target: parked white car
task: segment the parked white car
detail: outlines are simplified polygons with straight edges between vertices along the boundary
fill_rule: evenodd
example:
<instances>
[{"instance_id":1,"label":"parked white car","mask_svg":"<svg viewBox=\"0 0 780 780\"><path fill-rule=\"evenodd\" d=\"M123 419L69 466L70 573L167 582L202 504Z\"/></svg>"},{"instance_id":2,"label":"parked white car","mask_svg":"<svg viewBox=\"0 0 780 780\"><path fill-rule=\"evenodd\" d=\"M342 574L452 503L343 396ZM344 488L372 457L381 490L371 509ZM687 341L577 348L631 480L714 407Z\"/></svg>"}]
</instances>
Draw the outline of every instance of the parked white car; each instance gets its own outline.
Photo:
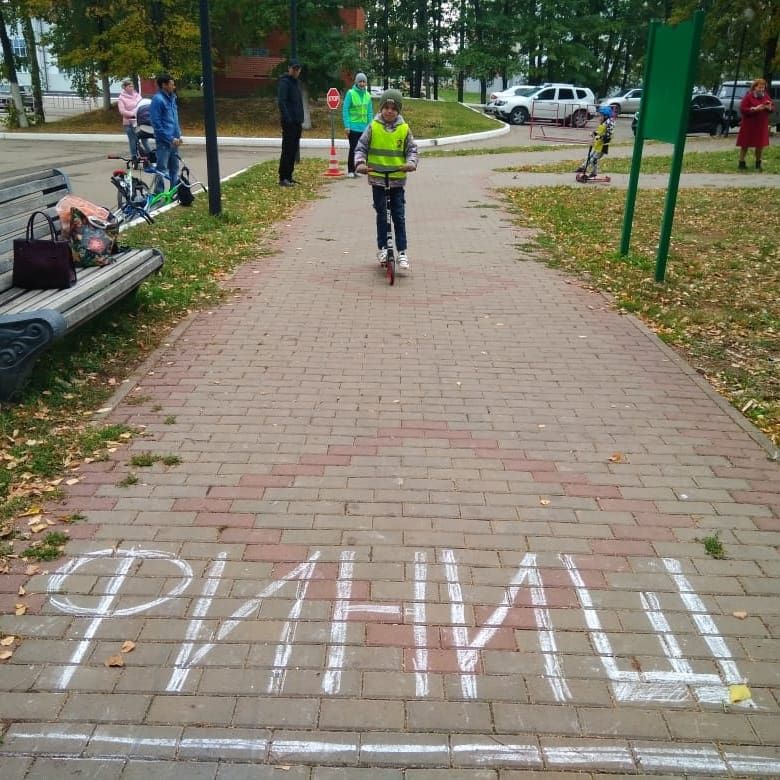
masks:
<instances>
[{"instance_id":1,"label":"parked white car","mask_svg":"<svg viewBox=\"0 0 780 780\"><path fill-rule=\"evenodd\" d=\"M515 97L526 96L530 95L540 88L538 85L519 85L503 91L492 93L490 96L490 101L485 105L484 109L485 113L496 115L498 114L497 107L497 102L502 101L501 105L506 101Z\"/></svg>"},{"instance_id":2,"label":"parked white car","mask_svg":"<svg viewBox=\"0 0 780 780\"><path fill-rule=\"evenodd\" d=\"M633 88L613 96L605 98L599 101L599 106L607 105L611 107L613 111L613 115L616 117L623 113L634 113L639 111L642 93L642 88Z\"/></svg>"},{"instance_id":3,"label":"parked white car","mask_svg":"<svg viewBox=\"0 0 780 780\"><path fill-rule=\"evenodd\" d=\"M512 124L521 125L525 124L533 117L534 121L555 121L580 127L584 126L588 120L596 114L595 97L590 89L569 84L555 84L549 83L532 89L531 93L495 100L492 105L496 116Z\"/></svg>"}]
</instances>

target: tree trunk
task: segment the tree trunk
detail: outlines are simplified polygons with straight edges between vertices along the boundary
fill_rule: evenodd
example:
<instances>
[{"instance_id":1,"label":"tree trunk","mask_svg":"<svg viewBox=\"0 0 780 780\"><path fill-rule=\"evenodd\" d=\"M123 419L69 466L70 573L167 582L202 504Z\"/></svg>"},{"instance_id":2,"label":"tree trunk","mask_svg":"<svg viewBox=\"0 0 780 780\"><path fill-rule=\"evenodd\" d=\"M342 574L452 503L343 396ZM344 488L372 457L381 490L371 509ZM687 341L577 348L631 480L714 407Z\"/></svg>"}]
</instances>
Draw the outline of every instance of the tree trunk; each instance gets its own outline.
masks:
<instances>
[{"instance_id":1,"label":"tree trunk","mask_svg":"<svg viewBox=\"0 0 780 780\"><path fill-rule=\"evenodd\" d=\"M40 71L37 54L37 46L32 21L30 17L26 17L22 23L23 34L28 54L29 63L34 104L34 111L36 124L43 124L45 120L41 82Z\"/></svg>"},{"instance_id":2,"label":"tree trunk","mask_svg":"<svg viewBox=\"0 0 780 780\"><path fill-rule=\"evenodd\" d=\"M100 79L101 77L102 102L104 110L111 110L110 80L109 77L106 73L102 73Z\"/></svg>"},{"instance_id":3,"label":"tree trunk","mask_svg":"<svg viewBox=\"0 0 780 780\"><path fill-rule=\"evenodd\" d=\"M7 32L5 20L0 9L0 43L2 47L3 56L4 60L3 67L6 76L10 84L10 94L16 111L18 126L24 128L29 126L25 112L21 94L19 87L12 45Z\"/></svg>"},{"instance_id":4,"label":"tree trunk","mask_svg":"<svg viewBox=\"0 0 780 780\"><path fill-rule=\"evenodd\" d=\"M767 40L764 52L764 59L762 71L764 77L769 85L771 85L773 75L773 64L775 60L777 51L778 43L780 37L777 33Z\"/></svg>"}]
</instances>

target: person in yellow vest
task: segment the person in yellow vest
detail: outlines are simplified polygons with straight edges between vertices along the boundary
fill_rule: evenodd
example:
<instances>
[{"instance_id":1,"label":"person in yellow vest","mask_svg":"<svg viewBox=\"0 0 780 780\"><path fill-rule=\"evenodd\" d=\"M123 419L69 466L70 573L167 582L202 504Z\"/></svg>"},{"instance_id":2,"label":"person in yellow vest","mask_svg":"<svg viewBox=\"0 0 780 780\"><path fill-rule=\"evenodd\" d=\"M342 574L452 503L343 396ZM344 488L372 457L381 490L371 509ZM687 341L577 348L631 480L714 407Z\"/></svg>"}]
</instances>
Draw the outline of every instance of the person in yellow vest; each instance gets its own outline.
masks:
<instances>
[{"instance_id":1,"label":"person in yellow vest","mask_svg":"<svg viewBox=\"0 0 780 780\"><path fill-rule=\"evenodd\" d=\"M367 78L364 73L358 72L355 77L353 87L346 93L343 104L342 115L345 132L349 145L347 165L347 178L356 178L354 158L354 153L358 140L373 116L372 100L367 87Z\"/></svg>"},{"instance_id":2,"label":"person in yellow vest","mask_svg":"<svg viewBox=\"0 0 780 780\"><path fill-rule=\"evenodd\" d=\"M385 193L385 178L382 171L392 170L389 179L391 195L390 208L400 269L409 270L410 264L407 252L408 245L405 220L405 193L406 173L416 171L418 164L418 149L411 130L400 113L402 106L402 96L398 90L388 89L380 97L380 110L358 140L355 152L355 168L358 173L369 173L368 180L372 190L373 206L376 212L376 223L378 252L377 257L380 263L384 263L387 255L387 205Z\"/></svg>"}]
</instances>

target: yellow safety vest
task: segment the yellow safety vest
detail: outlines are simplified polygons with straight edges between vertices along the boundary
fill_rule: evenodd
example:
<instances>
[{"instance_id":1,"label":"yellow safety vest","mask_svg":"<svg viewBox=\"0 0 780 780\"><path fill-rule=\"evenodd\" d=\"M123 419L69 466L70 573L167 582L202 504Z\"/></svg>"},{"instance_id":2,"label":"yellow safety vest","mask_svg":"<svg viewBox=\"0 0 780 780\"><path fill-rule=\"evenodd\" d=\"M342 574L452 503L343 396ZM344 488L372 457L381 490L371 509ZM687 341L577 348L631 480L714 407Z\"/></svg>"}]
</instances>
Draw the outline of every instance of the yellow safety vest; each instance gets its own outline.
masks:
<instances>
[{"instance_id":1,"label":"yellow safety vest","mask_svg":"<svg viewBox=\"0 0 780 780\"><path fill-rule=\"evenodd\" d=\"M372 132L367 157L367 164L369 168L380 171L402 167L406 161L406 144L409 132L409 127L405 122L401 122L390 132L385 125L375 119L371 124ZM407 174L403 171L395 171L390 174L389 179L404 179Z\"/></svg>"},{"instance_id":2,"label":"yellow safety vest","mask_svg":"<svg viewBox=\"0 0 780 780\"><path fill-rule=\"evenodd\" d=\"M349 119L351 124L367 124L369 120L370 111L372 104L371 96L367 90L360 90L354 87L349 90L352 97L348 111Z\"/></svg>"}]
</instances>

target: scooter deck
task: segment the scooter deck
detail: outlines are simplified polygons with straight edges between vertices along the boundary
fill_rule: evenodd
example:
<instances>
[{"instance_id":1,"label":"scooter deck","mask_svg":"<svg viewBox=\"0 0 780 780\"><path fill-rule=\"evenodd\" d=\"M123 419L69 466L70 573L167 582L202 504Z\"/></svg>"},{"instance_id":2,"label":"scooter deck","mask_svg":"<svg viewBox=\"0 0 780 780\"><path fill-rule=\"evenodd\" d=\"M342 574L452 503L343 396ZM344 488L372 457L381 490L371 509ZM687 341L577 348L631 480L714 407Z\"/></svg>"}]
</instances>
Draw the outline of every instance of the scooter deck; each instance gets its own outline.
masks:
<instances>
[{"instance_id":1,"label":"scooter deck","mask_svg":"<svg viewBox=\"0 0 780 780\"><path fill-rule=\"evenodd\" d=\"M575 178L577 182L582 183L609 183L612 179L608 176L602 176L590 177L584 174L580 174L578 173Z\"/></svg>"}]
</instances>

